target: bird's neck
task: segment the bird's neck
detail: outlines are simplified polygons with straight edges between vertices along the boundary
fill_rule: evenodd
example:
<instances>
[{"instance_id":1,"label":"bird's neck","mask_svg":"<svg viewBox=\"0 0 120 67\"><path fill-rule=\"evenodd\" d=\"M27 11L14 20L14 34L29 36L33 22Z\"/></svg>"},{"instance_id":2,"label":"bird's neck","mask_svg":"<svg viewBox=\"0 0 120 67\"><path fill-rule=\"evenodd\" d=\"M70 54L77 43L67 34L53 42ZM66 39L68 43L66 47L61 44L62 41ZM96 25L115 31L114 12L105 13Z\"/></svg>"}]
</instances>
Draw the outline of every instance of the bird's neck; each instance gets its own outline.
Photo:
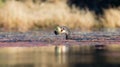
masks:
<instances>
[{"instance_id":1,"label":"bird's neck","mask_svg":"<svg viewBox=\"0 0 120 67\"><path fill-rule=\"evenodd\" d=\"M65 34L66 36L66 40L70 39L70 34Z\"/></svg>"}]
</instances>

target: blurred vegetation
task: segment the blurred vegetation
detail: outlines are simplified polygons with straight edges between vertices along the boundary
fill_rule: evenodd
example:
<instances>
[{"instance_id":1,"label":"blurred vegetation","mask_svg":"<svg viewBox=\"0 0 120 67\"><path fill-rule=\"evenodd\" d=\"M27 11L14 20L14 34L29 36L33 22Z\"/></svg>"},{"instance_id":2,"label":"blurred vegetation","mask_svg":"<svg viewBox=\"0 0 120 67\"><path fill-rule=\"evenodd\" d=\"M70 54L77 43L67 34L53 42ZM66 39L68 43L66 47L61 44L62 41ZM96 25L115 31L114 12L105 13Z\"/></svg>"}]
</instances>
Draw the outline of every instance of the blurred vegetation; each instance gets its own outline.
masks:
<instances>
[{"instance_id":1,"label":"blurred vegetation","mask_svg":"<svg viewBox=\"0 0 120 67\"><path fill-rule=\"evenodd\" d=\"M5 1L6 0L0 0L0 7L2 7L4 5Z\"/></svg>"},{"instance_id":2,"label":"blurred vegetation","mask_svg":"<svg viewBox=\"0 0 120 67\"><path fill-rule=\"evenodd\" d=\"M120 1L118 0L69 0L68 3L70 6L74 4L78 7L82 8L80 9L85 9L86 7L91 10L95 11L97 14L101 14L103 9L107 9L113 7L119 7L120 5Z\"/></svg>"},{"instance_id":3,"label":"blurred vegetation","mask_svg":"<svg viewBox=\"0 0 120 67\"><path fill-rule=\"evenodd\" d=\"M67 26L74 29L79 29L84 31L95 30L95 29L98 30L102 28L113 28L111 29L119 28L120 26L120 9L119 4L120 6L120 1L118 0L0 0L0 26L3 30L8 31L14 30L24 32L30 30L34 30L42 28L44 28L48 29L53 28L57 25L62 25Z\"/></svg>"}]
</instances>

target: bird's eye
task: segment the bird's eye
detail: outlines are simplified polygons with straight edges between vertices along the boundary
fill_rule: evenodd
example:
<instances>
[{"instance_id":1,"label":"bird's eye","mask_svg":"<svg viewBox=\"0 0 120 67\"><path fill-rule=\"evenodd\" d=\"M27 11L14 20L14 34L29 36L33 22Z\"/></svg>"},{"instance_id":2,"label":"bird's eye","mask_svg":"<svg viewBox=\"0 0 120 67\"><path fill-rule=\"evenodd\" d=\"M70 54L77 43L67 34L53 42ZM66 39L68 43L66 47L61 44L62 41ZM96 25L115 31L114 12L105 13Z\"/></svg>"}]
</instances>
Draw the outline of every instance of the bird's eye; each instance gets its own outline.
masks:
<instances>
[{"instance_id":1,"label":"bird's eye","mask_svg":"<svg viewBox=\"0 0 120 67\"><path fill-rule=\"evenodd\" d=\"M64 28L61 29L64 30Z\"/></svg>"}]
</instances>

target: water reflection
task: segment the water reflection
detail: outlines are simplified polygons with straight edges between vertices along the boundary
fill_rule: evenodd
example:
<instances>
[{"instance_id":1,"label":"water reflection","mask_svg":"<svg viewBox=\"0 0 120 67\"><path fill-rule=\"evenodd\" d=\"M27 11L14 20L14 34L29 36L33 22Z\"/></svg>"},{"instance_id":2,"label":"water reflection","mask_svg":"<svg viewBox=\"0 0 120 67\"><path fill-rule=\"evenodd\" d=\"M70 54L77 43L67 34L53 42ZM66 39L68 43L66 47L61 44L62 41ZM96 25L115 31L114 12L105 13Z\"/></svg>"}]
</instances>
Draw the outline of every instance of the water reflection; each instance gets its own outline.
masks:
<instances>
[{"instance_id":1,"label":"water reflection","mask_svg":"<svg viewBox=\"0 0 120 67\"><path fill-rule=\"evenodd\" d=\"M80 46L76 45L77 46L69 46L69 50L67 52L63 53L59 51L59 53L56 52L56 46L49 46L33 47L10 47L0 48L0 67L80 67L78 66L83 67L107 67L105 66L119 67L120 65L120 49L119 45L115 45L115 44L113 45L107 45L106 44L105 49L100 49L95 46L84 45ZM57 49L63 49L58 47L57 47Z\"/></svg>"}]
</instances>

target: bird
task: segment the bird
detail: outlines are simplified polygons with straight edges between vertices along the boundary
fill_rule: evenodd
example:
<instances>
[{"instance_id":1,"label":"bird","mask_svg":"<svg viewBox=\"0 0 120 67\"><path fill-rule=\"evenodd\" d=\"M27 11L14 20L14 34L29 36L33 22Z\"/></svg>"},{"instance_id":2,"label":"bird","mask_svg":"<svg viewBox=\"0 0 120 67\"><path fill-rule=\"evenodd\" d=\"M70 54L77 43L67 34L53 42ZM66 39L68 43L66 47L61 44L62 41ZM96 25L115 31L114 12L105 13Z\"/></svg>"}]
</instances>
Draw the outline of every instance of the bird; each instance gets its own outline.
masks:
<instances>
[{"instance_id":1,"label":"bird","mask_svg":"<svg viewBox=\"0 0 120 67\"><path fill-rule=\"evenodd\" d=\"M71 35L70 37L71 32L69 28L65 26L56 26L54 30L54 34L57 35L61 34L65 34L65 36L66 40L71 39Z\"/></svg>"}]
</instances>

